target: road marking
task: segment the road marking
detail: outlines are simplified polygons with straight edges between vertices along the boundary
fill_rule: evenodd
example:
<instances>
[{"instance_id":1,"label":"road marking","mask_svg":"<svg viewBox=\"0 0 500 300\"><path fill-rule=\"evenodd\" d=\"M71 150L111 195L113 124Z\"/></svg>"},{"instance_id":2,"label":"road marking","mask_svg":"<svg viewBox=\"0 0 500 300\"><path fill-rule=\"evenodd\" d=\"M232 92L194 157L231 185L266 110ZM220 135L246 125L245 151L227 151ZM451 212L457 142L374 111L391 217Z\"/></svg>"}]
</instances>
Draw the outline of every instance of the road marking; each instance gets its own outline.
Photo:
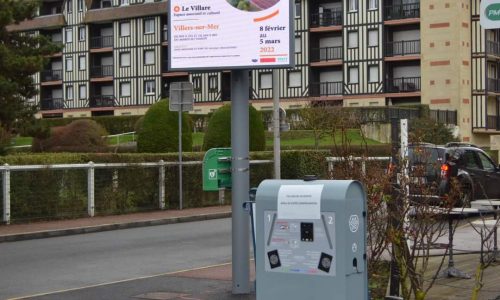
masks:
<instances>
[{"instance_id":1,"label":"road marking","mask_svg":"<svg viewBox=\"0 0 500 300\"><path fill-rule=\"evenodd\" d=\"M136 278L120 280L116 281L98 284L75 288L59 290L45 293L35 294L27 296L6 299L9 300L18 300L30 298L34 297L38 297L61 293L81 290L89 288L101 287L104 286L121 283L144 279L148 279L157 277L173 275L186 272L203 270L216 267L226 266L232 264L230 262L202 267L187 269L176 271L159 274L146 276L136 277Z\"/></svg>"}]
</instances>

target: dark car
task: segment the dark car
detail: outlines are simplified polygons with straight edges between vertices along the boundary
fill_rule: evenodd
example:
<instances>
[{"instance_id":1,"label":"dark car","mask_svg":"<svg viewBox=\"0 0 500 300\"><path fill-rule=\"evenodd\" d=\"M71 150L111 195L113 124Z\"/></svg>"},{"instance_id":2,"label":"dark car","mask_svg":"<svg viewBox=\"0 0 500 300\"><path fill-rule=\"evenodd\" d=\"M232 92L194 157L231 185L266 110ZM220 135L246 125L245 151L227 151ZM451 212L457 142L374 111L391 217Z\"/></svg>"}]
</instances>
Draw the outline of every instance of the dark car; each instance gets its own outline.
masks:
<instances>
[{"instance_id":1,"label":"dark car","mask_svg":"<svg viewBox=\"0 0 500 300\"><path fill-rule=\"evenodd\" d=\"M476 146L471 144L453 143L446 145L445 161L441 168L441 180L439 189L440 195L449 195L453 180L455 180L459 189L459 194L457 206L470 206L471 201L479 199L500 199L500 168L488 154Z\"/></svg>"}]
</instances>

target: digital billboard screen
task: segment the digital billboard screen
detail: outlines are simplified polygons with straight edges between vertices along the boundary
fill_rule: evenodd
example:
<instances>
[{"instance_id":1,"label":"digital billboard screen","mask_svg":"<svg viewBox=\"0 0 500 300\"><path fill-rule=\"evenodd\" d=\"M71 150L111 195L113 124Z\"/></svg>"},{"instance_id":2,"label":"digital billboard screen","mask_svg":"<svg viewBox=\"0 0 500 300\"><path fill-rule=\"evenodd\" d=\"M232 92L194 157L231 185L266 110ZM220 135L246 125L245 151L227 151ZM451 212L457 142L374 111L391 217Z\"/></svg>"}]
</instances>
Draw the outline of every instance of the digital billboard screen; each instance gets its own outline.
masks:
<instances>
[{"instance_id":1,"label":"digital billboard screen","mask_svg":"<svg viewBox=\"0 0 500 300\"><path fill-rule=\"evenodd\" d=\"M169 70L176 71L184 70L262 68L290 67L294 66L293 31L292 1L288 0L169 0Z\"/></svg>"}]
</instances>

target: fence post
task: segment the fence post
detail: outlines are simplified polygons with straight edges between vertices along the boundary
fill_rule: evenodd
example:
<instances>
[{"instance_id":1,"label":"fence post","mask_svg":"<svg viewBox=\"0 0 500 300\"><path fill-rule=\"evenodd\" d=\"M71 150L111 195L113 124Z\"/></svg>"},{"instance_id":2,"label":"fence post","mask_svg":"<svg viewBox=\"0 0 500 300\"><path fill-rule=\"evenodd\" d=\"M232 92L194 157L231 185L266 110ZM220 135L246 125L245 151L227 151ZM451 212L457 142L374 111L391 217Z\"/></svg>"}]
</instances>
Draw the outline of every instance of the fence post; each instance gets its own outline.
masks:
<instances>
[{"instance_id":1,"label":"fence post","mask_svg":"<svg viewBox=\"0 0 500 300\"><path fill-rule=\"evenodd\" d=\"M366 160L364 157L362 160L362 175L365 176L366 176Z\"/></svg>"},{"instance_id":2,"label":"fence post","mask_svg":"<svg viewBox=\"0 0 500 300\"><path fill-rule=\"evenodd\" d=\"M88 164L88 216L90 217L94 217L95 213L95 171L94 164L91 160Z\"/></svg>"},{"instance_id":3,"label":"fence post","mask_svg":"<svg viewBox=\"0 0 500 300\"><path fill-rule=\"evenodd\" d=\"M3 222L8 225L10 222L10 171L9 166L10 165L6 164L4 165L5 169L2 173L3 193Z\"/></svg>"},{"instance_id":4,"label":"fence post","mask_svg":"<svg viewBox=\"0 0 500 300\"><path fill-rule=\"evenodd\" d=\"M165 208L165 162L162 160L160 160L159 163L159 182L158 180L159 188L159 206L160 210L164 210Z\"/></svg>"}]
</instances>

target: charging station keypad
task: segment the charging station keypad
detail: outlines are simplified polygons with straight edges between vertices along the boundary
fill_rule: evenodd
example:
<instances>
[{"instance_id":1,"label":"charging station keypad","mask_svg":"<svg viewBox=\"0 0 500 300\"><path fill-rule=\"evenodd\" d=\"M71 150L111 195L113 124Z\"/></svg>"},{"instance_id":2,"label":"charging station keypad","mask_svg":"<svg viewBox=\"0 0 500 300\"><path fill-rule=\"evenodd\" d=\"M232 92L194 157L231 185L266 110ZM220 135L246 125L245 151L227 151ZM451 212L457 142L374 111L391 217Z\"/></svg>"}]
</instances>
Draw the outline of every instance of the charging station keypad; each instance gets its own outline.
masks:
<instances>
[{"instance_id":1,"label":"charging station keypad","mask_svg":"<svg viewBox=\"0 0 500 300\"><path fill-rule=\"evenodd\" d=\"M336 276L336 263L335 226L335 213L331 212L321 212L321 219L309 219L305 220L289 219L283 220L277 219L277 211L269 211L264 211L265 249L265 268L266 272L274 272L304 274L322 276Z\"/></svg>"}]
</instances>

